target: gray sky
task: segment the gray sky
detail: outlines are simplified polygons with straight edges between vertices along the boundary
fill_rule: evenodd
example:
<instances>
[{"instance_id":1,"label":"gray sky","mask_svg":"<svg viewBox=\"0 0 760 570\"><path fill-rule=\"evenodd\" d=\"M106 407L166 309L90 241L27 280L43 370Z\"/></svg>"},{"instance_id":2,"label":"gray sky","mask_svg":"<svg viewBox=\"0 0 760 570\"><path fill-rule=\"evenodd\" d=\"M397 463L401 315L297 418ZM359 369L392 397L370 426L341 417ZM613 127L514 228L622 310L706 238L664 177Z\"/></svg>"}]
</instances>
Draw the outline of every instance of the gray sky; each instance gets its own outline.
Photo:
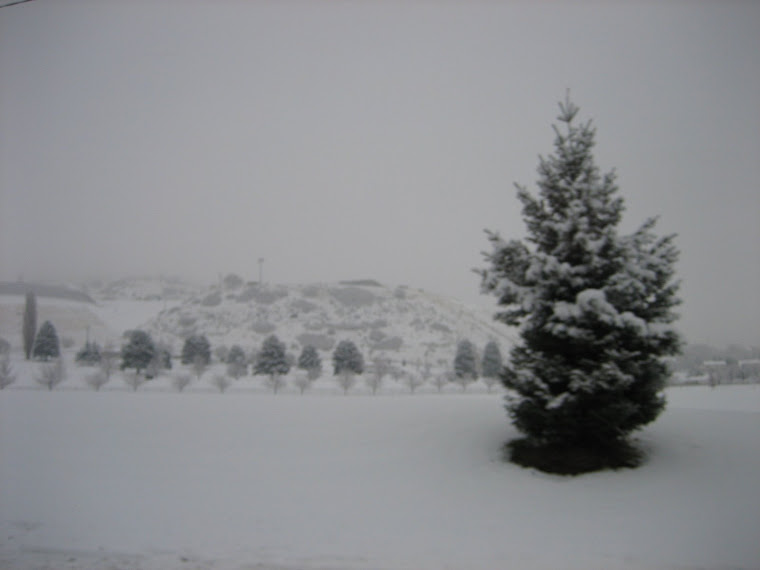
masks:
<instances>
[{"instance_id":1,"label":"gray sky","mask_svg":"<svg viewBox=\"0 0 760 570\"><path fill-rule=\"evenodd\" d=\"M629 232L650 215L660 215L659 233L678 233L683 305L680 326L689 341L760 343L760 2L426 2L36 1L0 9L0 279L57 279L161 273L182 275L209 283L222 271L257 279L257 259L264 256L266 281L295 282L366 278L418 287L472 302L489 303L470 268L483 266L484 227L518 238L526 235L513 182L535 187L537 156L552 152L552 124L566 89L598 129L596 159L602 171L616 167L627 210L622 229Z\"/></svg>"}]
</instances>

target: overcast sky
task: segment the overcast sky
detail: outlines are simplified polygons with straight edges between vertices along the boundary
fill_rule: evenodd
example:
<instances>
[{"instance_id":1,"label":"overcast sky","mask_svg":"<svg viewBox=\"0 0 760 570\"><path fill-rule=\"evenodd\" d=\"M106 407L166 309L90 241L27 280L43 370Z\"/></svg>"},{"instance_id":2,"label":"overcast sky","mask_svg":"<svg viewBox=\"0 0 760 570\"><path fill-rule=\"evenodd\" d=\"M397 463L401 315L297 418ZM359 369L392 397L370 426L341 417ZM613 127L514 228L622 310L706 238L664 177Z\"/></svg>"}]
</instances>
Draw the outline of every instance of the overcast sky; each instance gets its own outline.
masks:
<instances>
[{"instance_id":1,"label":"overcast sky","mask_svg":"<svg viewBox=\"0 0 760 570\"><path fill-rule=\"evenodd\" d=\"M689 341L760 343L760 2L421 2L65 1L37 0L0 9L0 279L74 279L142 274L178 274L210 284L219 273L235 272L254 280L263 256L265 281L289 283L364 278L422 288L470 302L489 303L470 268L483 266L481 252L488 248L483 228L498 230L506 237L525 237L514 181L535 189L537 155L551 153L557 105L567 91L597 127L596 161L604 172L615 167L627 208L622 230L631 231L647 217L660 214L659 233L679 233L682 328Z\"/></svg>"}]
</instances>

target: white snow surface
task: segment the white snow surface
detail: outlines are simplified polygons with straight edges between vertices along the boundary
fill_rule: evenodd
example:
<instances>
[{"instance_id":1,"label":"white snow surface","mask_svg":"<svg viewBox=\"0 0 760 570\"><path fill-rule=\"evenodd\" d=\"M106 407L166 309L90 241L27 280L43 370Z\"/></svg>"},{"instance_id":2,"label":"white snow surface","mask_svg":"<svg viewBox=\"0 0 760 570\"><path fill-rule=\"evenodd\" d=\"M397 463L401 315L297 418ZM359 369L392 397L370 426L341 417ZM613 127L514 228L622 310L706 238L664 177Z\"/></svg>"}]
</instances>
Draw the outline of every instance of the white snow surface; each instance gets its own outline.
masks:
<instances>
[{"instance_id":1,"label":"white snow surface","mask_svg":"<svg viewBox=\"0 0 760 570\"><path fill-rule=\"evenodd\" d=\"M640 469L591 474L574 478L544 475L502 460L503 442L515 436L497 394L352 395L183 392L105 390L97 393L73 387L47 392L24 378L0 393L0 568L11 570L35 568L80 570L249 569L263 570L614 569L677 569L760 568L760 479L760 386L670 388L668 410L638 435L650 458Z\"/></svg>"}]
</instances>

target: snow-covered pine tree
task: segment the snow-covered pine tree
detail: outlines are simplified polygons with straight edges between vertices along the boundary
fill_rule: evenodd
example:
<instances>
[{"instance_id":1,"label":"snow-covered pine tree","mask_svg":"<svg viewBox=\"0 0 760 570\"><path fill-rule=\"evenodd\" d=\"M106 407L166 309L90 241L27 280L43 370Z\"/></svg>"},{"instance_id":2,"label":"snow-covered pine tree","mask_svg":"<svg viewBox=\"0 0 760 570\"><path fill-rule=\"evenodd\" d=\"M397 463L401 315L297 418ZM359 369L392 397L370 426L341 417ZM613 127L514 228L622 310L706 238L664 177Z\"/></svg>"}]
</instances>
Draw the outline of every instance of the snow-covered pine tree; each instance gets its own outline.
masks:
<instances>
[{"instance_id":1,"label":"snow-covered pine tree","mask_svg":"<svg viewBox=\"0 0 760 570\"><path fill-rule=\"evenodd\" d=\"M355 375L364 373L364 360L362 355L357 346L352 341L344 340L338 344L333 353L333 362L334 374L337 378L338 384L343 390L344 394L347 394L349 389L355 384Z\"/></svg>"},{"instance_id":2,"label":"snow-covered pine tree","mask_svg":"<svg viewBox=\"0 0 760 570\"><path fill-rule=\"evenodd\" d=\"M672 280L678 254L673 235L659 238L652 232L656 219L649 219L631 235L619 235L617 229L624 207L616 185L614 171L601 176L592 156L595 134L591 122L576 124L577 107L568 98L560 105L559 126L555 126L555 154L539 160L538 198L517 185L529 236L525 241L503 241L497 233L487 232L493 249L484 256L491 266L481 272L483 292L494 293L503 309L495 317L508 325L519 326L522 342L513 347L509 365L504 368L503 381L508 390L507 409L516 426L527 437L511 443L512 460L554 472L575 473L609 467L633 466L641 459L626 437L634 430L654 420L665 407L662 389L668 373L661 357L679 352L680 340L673 326L678 284Z\"/></svg>"},{"instance_id":3,"label":"snow-covered pine tree","mask_svg":"<svg viewBox=\"0 0 760 570\"><path fill-rule=\"evenodd\" d=\"M122 361L121 366L122 370L130 368L135 368L135 381L138 381L140 372L146 369L157 353L156 347L151 337L147 332L140 330L130 331L128 344L123 345L121 352Z\"/></svg>"},{"instance_id":4,"label":"snow-covered pine tree","mask_svg":"<svg viewBox=\"0 0 760 570\"><path fill-rule=\"evenodd\" d=\"M254 375L269 375L269 384L276 394L284 383L280 376L287 374L290 369L287 358L285 345L278 339L276 335L272 335L263 341L254 369Z\"/></svg>"},{"instance_id":5,"label":"snow-covered pine tree","mask_svg":"<svg viewBox=\"0 0 760 570\"><path fill-rule=\"evenodd\" d=\"M501 352L496 342L492 340L487 343L484 349L481 366L481 374L487 386L490 392L493 385L497 383L502 371L503 363Z\"/></svg>"},{"instance_id":6,"label":"snow-covered pine tree","mask_svg":"<svg viewBox=\"0 0 760 570\"><path fill-rule=\"evenodd\" d=\"M298 360L297 363L298 368L306 371L308 380L313 381L317 379L320 375L322 370L322 364L321 359L315 347L308 345L303 348Z\"/></svg>"},{"instance_id":7,"label":"snow-covered pine tree","mask_svg":"<svg viewBox=\"0 0 760 570\"><path fill-rule=\"evenodd\" d=\"M49 321L45 321L39 330L35 338L33 350L33 358L46 361L60 356L60 346L58 336L54 325Z\"/></svg>"},{"instance_id":8,"label":"snow-covered pine tree","mask_svg":"<svg viewBox=\"0 0 760 570\"><path fill-rule=\"evenodd\" d=\"M455 376L455 382L460 384L465 391L468 384L474 382L477 378L477 352L473 343L467 339L463 339L458 343L453 365Z\"/></svg>"},{"instance_id":9,"label":"snow-covered pine tree","mask_svg":"<svg viewBox=\"0 0 760 570\"><path fill-rule=\"evenodd\" d=\"M211 349L209 341L205 335L190 335L185 341L181 355L181 362L186 365L195 363L200 358L206 366L209 364L211 359Z\"/></svg>"},{"instance_id":10,"label":"snow-covered pine tree","mask_svg":"<svg viewBox=\"0 0 760 570\"><path fill-rule=\"evenodd\" d=\"M228 352L226 360L227 362L227 374L233 378L237 379L243 376L247 373L247 358L242 348L238 345L233 345Z\"/></svg>"},{"instance_id":11,"label":"snow-covered pine tree","mask_svg":"<svg viewBox=\"0 0 760 570\"><path fill-rule=\"evenodd\" d=\"M344 371L348 371L354 374L362 374L364 370L364 359L356 344L349 340L343 340L338 344L333 353L333 359L334 375L338 375Z\"/></svg>"},{"instance_id":12,"label":"snow-covered pine tree","mask_svg":"<svg viewBox=\"0 0 760 570\"><path fill-rule=\"evenodd\" d=\"M498 377L500 376L503 364L501 352L498 345L495 341L490 341L485 345L482 361L482 376L487 378Z\"/></svg>"},{"instance_id":13,"label":"snow-covered pine tree","mask_svg":"<svg viewBox=\"0 0 760 570\"><path fill-rule=\"evenodd\" d=\"M99 345L95 342L87 341L84 347L79 351L77 353L74 361L83 366L96 366L101 361L101 354Z\"/></svg>"}]
</instances>

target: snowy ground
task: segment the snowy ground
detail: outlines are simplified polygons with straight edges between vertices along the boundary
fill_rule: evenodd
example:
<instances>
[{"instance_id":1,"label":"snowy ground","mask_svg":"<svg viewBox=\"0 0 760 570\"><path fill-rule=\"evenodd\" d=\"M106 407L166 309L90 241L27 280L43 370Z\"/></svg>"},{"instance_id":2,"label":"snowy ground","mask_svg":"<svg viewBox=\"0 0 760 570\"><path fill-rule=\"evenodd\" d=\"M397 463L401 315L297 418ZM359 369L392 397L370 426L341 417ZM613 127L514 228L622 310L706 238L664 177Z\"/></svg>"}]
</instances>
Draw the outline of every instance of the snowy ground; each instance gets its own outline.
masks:
<instances>
[{"instance_id":1,"label":"snowy ground","mask_svg":"<svg viewBox=\"0 0 760 570\"><path fill-rule=\"evenodd\" d=\"M514 434L506 419L499 395L476 394L355 396L186 393L25 389L22 382L0 392L0 568L99 569L277 570L296 569L480 570L485 569L673 569L760 568L760 386L672 388L669 408L657 422L639 434L650 455L649 463L637 470L565 478L545 475L502 462L501 447Z\"/></svg>"}]
</instances>

